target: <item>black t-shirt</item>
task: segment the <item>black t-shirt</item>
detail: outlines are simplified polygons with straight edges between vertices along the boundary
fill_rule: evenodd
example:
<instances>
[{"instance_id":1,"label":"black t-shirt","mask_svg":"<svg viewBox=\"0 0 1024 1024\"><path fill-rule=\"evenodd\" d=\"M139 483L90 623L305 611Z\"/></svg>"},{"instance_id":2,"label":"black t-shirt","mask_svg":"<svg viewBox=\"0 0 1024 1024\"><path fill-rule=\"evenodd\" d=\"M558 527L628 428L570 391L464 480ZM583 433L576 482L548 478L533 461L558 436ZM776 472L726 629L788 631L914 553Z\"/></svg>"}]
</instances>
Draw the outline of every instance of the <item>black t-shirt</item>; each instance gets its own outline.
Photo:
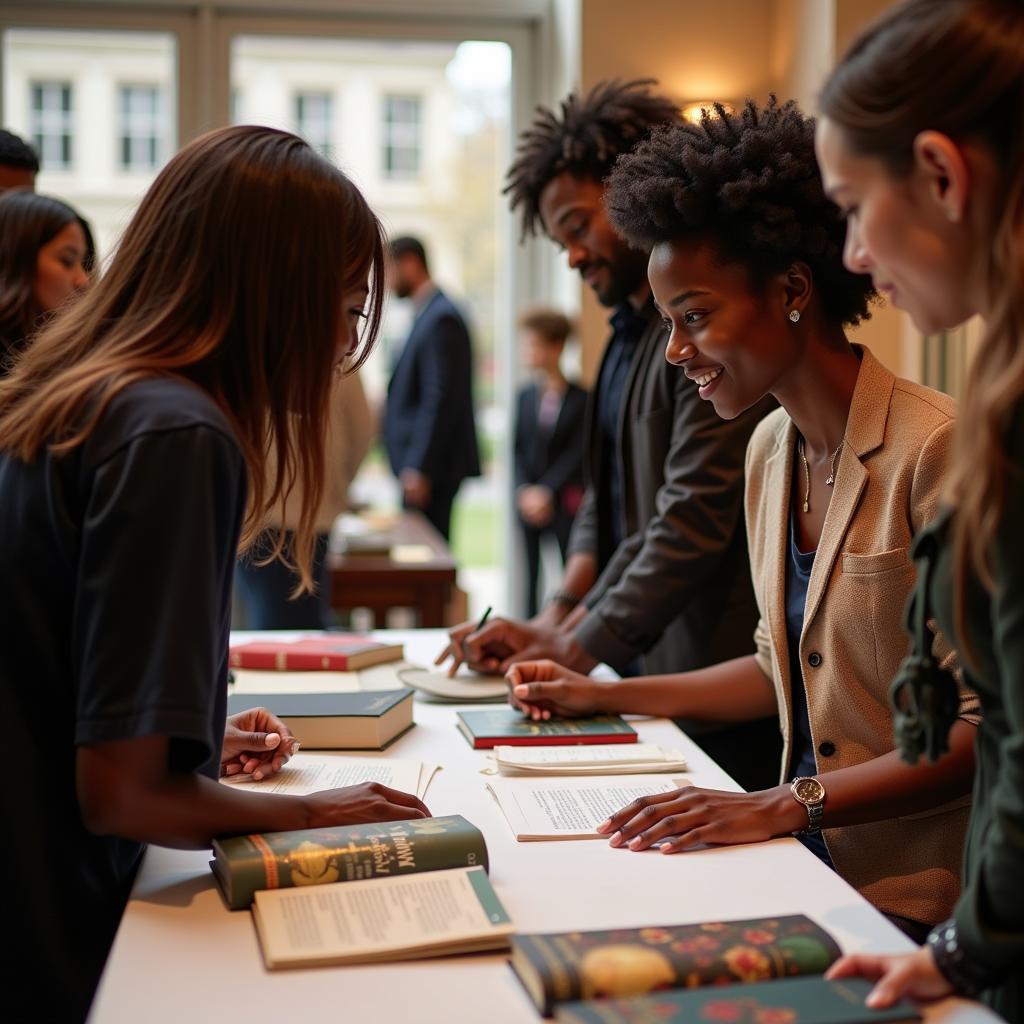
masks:
<instances>
[{"instance_id":1,"label":"black t-shirt","mask_svg":"<svg viewBox=\"0 0 1024 1024\"><path fill-rule=\"evenodd\" d=\"M3 703L7 777L2 786L4 889L13 898L14 916L6 931L18 950L8 967L16 991L23 985L31 1004L6 994L11 1005L34 1005L38 1019L70 1021L84 1017L119 920L143 846L136 842L90 834L82 824L75 789L76 746L153 735L169 736L171 767L216 776L224 724L231 582L246 489L244 460L228 421L206 393L182 380L160 379L133 383L115 398L86 442L61 458L44 451L30 464L0 454L0 694Z\"/></svg>"}]
</instances>

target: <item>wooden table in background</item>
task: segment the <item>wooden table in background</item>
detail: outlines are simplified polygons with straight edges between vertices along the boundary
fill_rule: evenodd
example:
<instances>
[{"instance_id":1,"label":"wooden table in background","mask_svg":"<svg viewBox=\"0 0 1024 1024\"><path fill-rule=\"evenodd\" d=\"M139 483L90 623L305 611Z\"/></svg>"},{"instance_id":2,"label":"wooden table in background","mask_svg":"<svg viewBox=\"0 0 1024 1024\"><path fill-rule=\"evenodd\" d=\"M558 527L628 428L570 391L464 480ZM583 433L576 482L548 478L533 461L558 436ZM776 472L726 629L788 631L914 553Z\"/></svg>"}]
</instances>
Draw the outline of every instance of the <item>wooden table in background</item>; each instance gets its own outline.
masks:
<instances>
[{"instance_id":1,"label":"wooden table in background","mask_svg":"<svg viewBox=\"0 0 1024 1024\"><path fill-rule=\"evenodd\" d=\"M331 580L331 607L337 610L366 608L372 611L378 628L386 626L386 613L393 608L411 608L417 611L421 628L438 628L448 625L446 611L455 591L456 563L444 539L419 512L404 511L394 526L386 531L392 546L406 549L417 548L430 552L429 558L412 561L397 560L390 554L331 553L328 558Z\"/></svg>"}]
</instances>

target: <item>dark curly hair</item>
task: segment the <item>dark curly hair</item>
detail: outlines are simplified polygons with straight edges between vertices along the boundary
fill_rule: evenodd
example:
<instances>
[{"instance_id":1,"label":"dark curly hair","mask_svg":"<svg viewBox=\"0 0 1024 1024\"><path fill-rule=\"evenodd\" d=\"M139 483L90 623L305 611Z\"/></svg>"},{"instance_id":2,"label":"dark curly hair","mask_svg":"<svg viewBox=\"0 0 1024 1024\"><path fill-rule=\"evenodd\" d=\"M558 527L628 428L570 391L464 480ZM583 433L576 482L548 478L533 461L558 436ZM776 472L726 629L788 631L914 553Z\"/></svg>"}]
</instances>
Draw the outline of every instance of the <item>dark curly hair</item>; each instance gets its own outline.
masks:
<instances>
[{"instance_id":1,"label":"dark curly hair","mask_svg":"<svg viewBox=\"0 0 1024 1024\"><path fill-rule=\"evenodd\" d=\"M655 130L648 139L618 160L607 184L606 202L613 225L629 244L643 250L690 235L707 238L725 261L747 266L756 285L800 260L810 267L827 319L852 326L869 317L868 304L875 296L869 276L849 273L841 261L846 227L836 206L824 194L814 148L814 119L804 116L794 101L780 104L774 95L763 109L749 99L740 113L731 114L720 105L703 113L700 123L681 123Z\"/></svg>"},{"instance_id":2,"label":"dark curly hair","mask_svg":"<svg viewBox=\"0 0 1024 1024\"><path fill-rule=\"evenodd\" d=\"M633 149L655 126L677 123L682 119L677 106L670 98L652 93L650 87L657 84L654 79L616 80L596 84L583 98L575 91L561 102L559 114L546 107L538 107L533 124L520 135L515 160L508 171L504 193L510 195L510 208L521 213L523 238L538 232L540 194L553 178L566 171L577 177L603 181L620 155Z\"/></svg>"}]
</instances>

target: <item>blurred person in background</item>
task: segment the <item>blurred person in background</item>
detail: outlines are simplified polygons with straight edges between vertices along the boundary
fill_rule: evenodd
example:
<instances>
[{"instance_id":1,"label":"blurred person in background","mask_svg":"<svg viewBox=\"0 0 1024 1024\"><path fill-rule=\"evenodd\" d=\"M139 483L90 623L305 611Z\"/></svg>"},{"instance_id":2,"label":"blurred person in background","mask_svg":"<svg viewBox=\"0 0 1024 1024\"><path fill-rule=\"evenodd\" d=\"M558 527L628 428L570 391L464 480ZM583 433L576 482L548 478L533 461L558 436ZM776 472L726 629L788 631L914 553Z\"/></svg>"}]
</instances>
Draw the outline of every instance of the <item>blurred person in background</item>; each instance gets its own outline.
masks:
<instances>
[{"instance_id":1,"label":"blurred person in background","mask_svg":"<svg viewBox=\"0 0 1024 1024\"><path fill-rule=\"evenodd\" d=\"M391 467L401 486L403 508L419 510L448 541L453 500L463 480L481 474L472 396L473 366L471 341L466 322L454 304L432 280L425 248L420 240L405 235L390 242L389 284L397 298L410 300L415 311L412 328L394 366L387 393L383 427L384 442Z\"/></svg>"},{"instance_id":2,"label":"blurred person in background","mask_svg":"<svg viewBox=\"0 0 1024 1024\"><path fill-rule=\"evenodd\" d=\"M587 392L565 378L561 368L561 358L573 325L565 315L553 309L538 308L526 311L519 321L524 364L534 373L534 380L522 387L518 394L515 427L515 476L517 513L525 546L527 575L523 600L529 617L537 614L541 548L545 536L557 539L563 563L567 555L571 527L583 495L583 434Z\"/></svg>"},{"instance_id":3,"label":"blurred person in background","mask_svg":"<svg viewBox=\"0 0 1024 1024\"><path fill-rule=\"evenodd\" d=\"M245 629L326 629L335 624L330 604L331 589L327 557L331 527L335 519L349 507L348 490L374 439L373 417L358 372L337 377L331 390L323 491L315 522L316 534L312 571L317 590L296 594L300 581L297 572L277 559L265 563L265 556L274 549L279 534L285 532L285 545L292 546L303 499L303 489L298 482L284 502L283 509L275 509L261 542L250 556L239 561L236 570L236 586L244 608ZM272 482L277 470L276 452L270 452L267 471L268 487Z\"/></svg>"},{"instance_id":4,"label":"blurred person in background","mask_svg":"<svg viewBox=\"0 0 1024 1024\"><path fill-rule=\"evenodd\" d=\"M13 188L24 188L33 191L35 184L35 177L39 170L39 158L34 148L17 135L5 129L0 129L0 193Z\"/></svg>"},{"instance_id":5,"label":"blurred person in background","mask_svg":"<svg viewBox=\"0 0 1024 1024\"><path fill-rule=\"evenodd\" d=\"M57 199L20 188L0 194L0 376L7 373L14 358L57 309L87 285L95 256L91 232L87 223L73 208Z\"/></svg>"}]
</instances>

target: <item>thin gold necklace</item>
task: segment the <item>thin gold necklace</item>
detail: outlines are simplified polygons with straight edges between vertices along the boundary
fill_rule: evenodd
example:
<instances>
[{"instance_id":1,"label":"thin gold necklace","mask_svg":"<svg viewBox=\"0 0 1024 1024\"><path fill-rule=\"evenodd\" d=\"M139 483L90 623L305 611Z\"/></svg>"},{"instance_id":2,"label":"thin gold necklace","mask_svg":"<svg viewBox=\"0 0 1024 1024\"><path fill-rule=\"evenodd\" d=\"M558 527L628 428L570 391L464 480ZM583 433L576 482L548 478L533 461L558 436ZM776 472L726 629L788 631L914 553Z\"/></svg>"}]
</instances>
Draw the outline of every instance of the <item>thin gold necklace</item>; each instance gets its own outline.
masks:
<instances>
[{"instance_id":1,"label":"thin gold necklace","mask_svg":"<svg viewBox=\"0 0 1024 1024\"><path fill-rule=\"evenodd\" d=\"M809 503L810 491L810 474L809 465L805 455L803 437L798 437L798 452L802 461L805 472L805 492L803 506L803 513L809 513L810 509ZM844 437L830 457L830 473L826 481L827 486L833 486L835 478L835 462L845 442Z\"/></svg>"}]
</instances>

